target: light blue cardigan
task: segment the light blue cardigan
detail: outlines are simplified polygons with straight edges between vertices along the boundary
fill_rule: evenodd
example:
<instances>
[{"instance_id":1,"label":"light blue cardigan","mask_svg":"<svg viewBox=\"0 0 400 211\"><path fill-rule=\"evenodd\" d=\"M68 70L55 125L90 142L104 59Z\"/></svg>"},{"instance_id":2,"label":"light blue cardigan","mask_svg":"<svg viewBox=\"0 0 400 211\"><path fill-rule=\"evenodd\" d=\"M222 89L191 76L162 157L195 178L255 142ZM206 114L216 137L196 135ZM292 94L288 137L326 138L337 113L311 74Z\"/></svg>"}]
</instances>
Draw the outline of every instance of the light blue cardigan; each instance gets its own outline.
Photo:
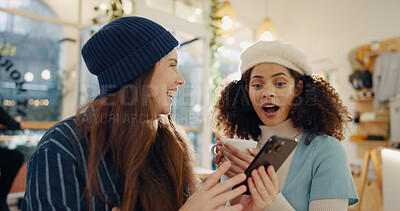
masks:
<instances>
[{"instance_id":1,"label":"light blue cardigan","mask_svg":"<svg viewBox=\"0 0 400 211\"><path fill-rule=\"evenodd\" d=\"M305 145L305 137L310 133L306 130L303 134L299 142L292 160L282 193L295 210L299 211L304 210L308 210L309 202L314 200L344 198L349 198L349 206L358 202L358 197L349 167L345 151L339 140L331 136L325 135L320 135L316 136L309 145Z\"/></svg>"}]
</instances>

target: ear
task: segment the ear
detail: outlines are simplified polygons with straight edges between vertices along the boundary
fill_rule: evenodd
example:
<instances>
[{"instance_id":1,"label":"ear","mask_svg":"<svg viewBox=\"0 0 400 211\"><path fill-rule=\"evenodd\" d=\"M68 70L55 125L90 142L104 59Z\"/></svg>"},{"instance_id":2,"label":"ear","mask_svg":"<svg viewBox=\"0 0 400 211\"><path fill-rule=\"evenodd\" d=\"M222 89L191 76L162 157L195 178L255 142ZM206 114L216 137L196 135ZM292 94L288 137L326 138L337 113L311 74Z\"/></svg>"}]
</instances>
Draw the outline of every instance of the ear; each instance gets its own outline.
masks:
<instances>
[{"instance_id":1,"label":"ear","mask_svg":"<svg viewBox=\"0 0 400 211\"><path fill-rule=\"evenodd\" d=\"M296 85L295 89L295 93L297 97L298 96L301 95L303 91L303 82L300 80L299 80Z\"/></svg>"}]
</instances>

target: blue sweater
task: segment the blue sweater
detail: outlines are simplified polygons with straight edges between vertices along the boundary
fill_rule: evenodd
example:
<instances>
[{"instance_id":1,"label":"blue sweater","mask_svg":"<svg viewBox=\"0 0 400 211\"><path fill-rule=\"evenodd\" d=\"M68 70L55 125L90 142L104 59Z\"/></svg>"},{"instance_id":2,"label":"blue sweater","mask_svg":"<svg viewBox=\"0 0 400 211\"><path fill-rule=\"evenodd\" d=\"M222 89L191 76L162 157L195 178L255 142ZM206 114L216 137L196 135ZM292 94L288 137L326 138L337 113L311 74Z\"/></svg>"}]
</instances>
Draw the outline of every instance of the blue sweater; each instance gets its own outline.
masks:
<instances>
[{"instance_id":1,"label":"blue sweater","mask_svg":"<svg viewBox=\"0 0 400 211\"><path fill-rule=\"evenodd\" d=\"M309 201L328 199L345 198L349 198L349 206L358 202L358 198L357 194L347 160L347 156L341 142L332 136L324 135L317 135L312 141L310 145L303 144L308 133L307 129L303 134L299 142L293 157L282 193L295 210L299 211L304 210L308 210Z\"/></svg>"},{"instance_id":2,"label":"blue sweater","mask_svg":"<svg viewBox=\"0 0 400 211\"><path fill-rule=\"evenodd\" d=\"M48 130L39 143L35 151L28 162L27 173L27 186L22 206L22 210L46 211L51 210L88 210L87 202L85 194L85 188L87 184L88 173L87 170L87 147L83 138L77 132L75 118L72 117L57 124ZM104 203L98 196L92 196L92 206L93 210L111 210L112 207L121 205L124 188L124 181L116 173L116 169L110 160L106 158L100 164L99 174L100 188L106 196L108 203Z\"/></svg>"}]
</instances>

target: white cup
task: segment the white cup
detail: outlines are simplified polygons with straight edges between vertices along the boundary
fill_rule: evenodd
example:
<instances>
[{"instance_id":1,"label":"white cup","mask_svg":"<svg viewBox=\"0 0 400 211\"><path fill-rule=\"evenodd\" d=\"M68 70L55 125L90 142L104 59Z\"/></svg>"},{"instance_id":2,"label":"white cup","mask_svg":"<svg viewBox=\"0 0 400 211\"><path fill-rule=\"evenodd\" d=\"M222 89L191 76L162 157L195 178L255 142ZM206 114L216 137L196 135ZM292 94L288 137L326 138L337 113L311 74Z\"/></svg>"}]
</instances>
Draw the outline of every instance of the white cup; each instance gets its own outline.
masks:
<instances>
[{"instance_id":1,"label":"white cup","mask_svg":"<svg viewBox=\"0 0 400 211\"><path fill-rule=\"evenodd\" d=\"M247 150L250 148L256 148L258 142L257 142L253 140L239 139L235 139L221 138L222 143L229 143L243 152L250 155L250 152ZM216 144L211 147L211 153L215 158L217 154L216 151L217 144ZM224 145L224 144L221 145L225 148L225 149L229 151Z\"/></svg>"}]
</instances>

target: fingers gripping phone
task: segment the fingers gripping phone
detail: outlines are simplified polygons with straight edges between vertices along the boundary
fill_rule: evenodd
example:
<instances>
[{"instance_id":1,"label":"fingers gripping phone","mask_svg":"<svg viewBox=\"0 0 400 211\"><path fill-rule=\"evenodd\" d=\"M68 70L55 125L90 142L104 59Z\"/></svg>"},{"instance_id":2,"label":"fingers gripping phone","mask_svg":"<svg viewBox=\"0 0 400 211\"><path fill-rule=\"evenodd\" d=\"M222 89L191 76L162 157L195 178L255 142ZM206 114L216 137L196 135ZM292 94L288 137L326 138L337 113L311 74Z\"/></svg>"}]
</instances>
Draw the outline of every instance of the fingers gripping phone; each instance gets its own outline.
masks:
<instances>
[{"instance_id":1,"label":"fingers gripping phone","mask_svg":"<svg viewBox=\"0 0 400 211\"><path fill-rule=\"evenodd\" d=\"M262 165L266 168L270 165L274 165L273 166L276 172L298 144L296 139L276 136L272 136L263 147L256 156L252 162L245 171L247 178L251 176L251 172L255 169ZM250 194L247 183L247 179L243 182L233 187L233 189L242 185L246 185L247 191L243 194Z\"/></svg>"}]
</instances>

